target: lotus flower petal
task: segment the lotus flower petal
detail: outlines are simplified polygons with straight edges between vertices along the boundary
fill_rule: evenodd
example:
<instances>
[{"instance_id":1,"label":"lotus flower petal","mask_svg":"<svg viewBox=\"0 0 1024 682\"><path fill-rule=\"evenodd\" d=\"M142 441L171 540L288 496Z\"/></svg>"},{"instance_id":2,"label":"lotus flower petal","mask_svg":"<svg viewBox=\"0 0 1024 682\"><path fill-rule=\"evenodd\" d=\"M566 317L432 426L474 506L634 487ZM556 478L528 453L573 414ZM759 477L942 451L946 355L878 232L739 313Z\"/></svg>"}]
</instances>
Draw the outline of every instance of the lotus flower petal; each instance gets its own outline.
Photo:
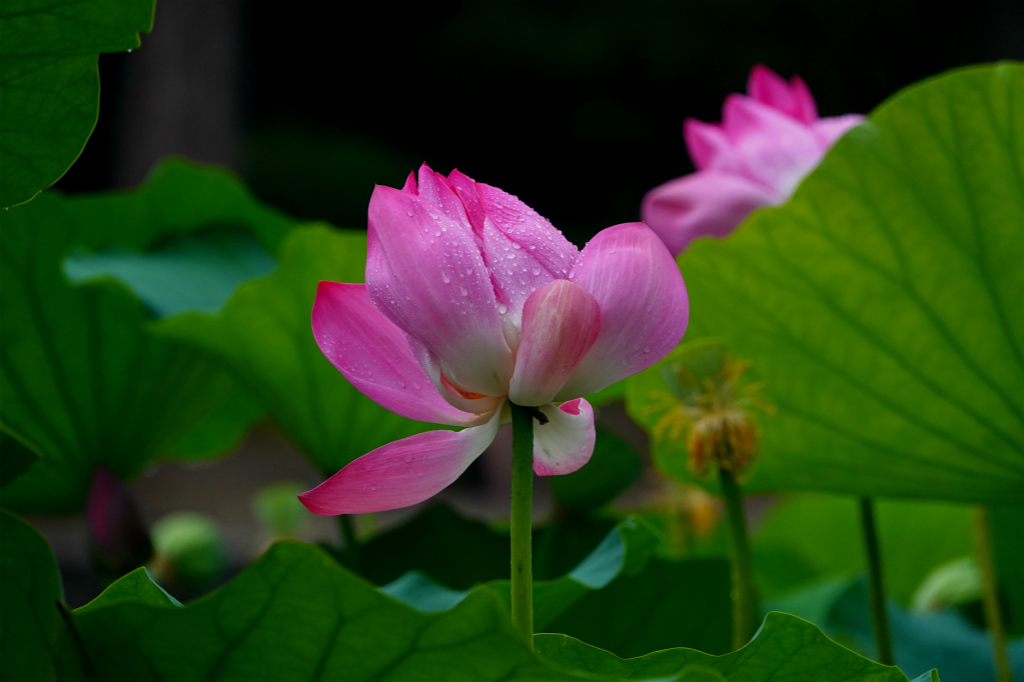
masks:
<instances>
[{"instance_id":1,"label":"lotus flower petal","mask_svg":"<svg viewBox=\"0 0 1024 682\"><path fill-rule=\"evenodd\" d=\"M684 123L684 137L687 147L697 171L716 170L736 174L740 173L743 167L736 155L732 143L720 125L706 123L693 119L687 119Z\"/></svg>"},{"instance_id":2,"label":"lotus flower petal","mask_svg":"<svg viewBox=\"0 0 1024 682\"><path fill-rule=\"evenodd\" d=\"M751 98L808 125L813 124L818 118L816 103L805 83L799 76L794 76L788 83L774 72L762 65L756 65L752 70L749 78L747 91Z\"/></svg>"},{"instance_id":3,"label":"lotus flower petal","mask_svg":"<svg viewBox=\"0 0 1024 682\"><path fill-rule=\"evenodd\" d=\"M546 476L572 473L588 462L593 452L596 437L593 418L593 408L585 399L579 398L556 407L552 405L541 406L540 411L549 419L546 424L534 423L534 470L537 475Z\"/></svg>"},{"instance_id":4,"label":"lotus flower petal","mask_svg":"<svg viewBox=\"0 0 1024 682\"><path fill-rule=\"evenodd\" d=\"M788 197L803 178L820 161L822 150L813 130L790 117L767 106L746 97L734 95L727 99L724 111L724 129L732 141L738 156L743 159L745 176L760 183L781 201Z\"/></svg>"},{"instance_id":5,"label":"lotus flower petal","mask_svg":"<svg viewBox=\"0 0 1024 682\"><path fill-rule=\"evenodd\" d=\"M686 289L677 265L661 240L644 223L625 223L605 229L586 245L569 278L591 294L597 302L601 310L600 331L597 339L554 400L569 400L598 390L646 368L663 357L680 342L687 327L689 307Z\"/></svg>"},{"instance_id":6,"label":"lotus flower petal","mask_svg":"<svg viewBox=\"0 0 1024 682\"><path fill-rule=\"evenodd\" d=\"M312 324L314 336L322 352L341 373L362 393L380 405L407 418L440 424L470 426L480 422L481 417L455 408L442 398L414 356L404 333L373 306L364 284L320 282L312 313Z\"/></svg>"},{"instance_id":7,"label":"lotus flower petal","mask_svg":"<svg viewBox=\"0 0 1024 682\"><path fill-rule=\"evenodd\" d=\"M434 431L418 434L383 446L355 460L314 489L299 495L300 501L315 514L354 514L391 510L413 505L428 499L450 485L493 441L498 427L500 411L496 411L485 424L458 431Z\"/></svg>"},{"instance_id":8,"label":"lotus flower petal","mask_svg":"<svg viewBox=\"0 0 1024 682\"><path fill-rule=\"evenodd\" d=\"M646 221L673 254L683 252L693 239L704 236L725 237L756 209L777 203L776 197L764 190L762 186L741 176L722 172L706 171L685 176L671 181L652 190L645 196L642 210Z\"/></svg>"},{"instance_id":9,"label":"lotus flower petal","mask_svg":"<svg viewBox=\"0 0 1024 682\"><path fill-rule=\"evenodd\" d=\"M522 319L522 340L517 353L516 364L509 391L510 400L519 405L536 406L551 402L597 339L600 327L600 309L593 297L576 283L560 278L534 291L526 301Z\"/></svg>"},{"instance_id":10,"label":"lotus flower petal","mask_svg":"<svg viewBox=\"0 0 1024 682\"><path fill-rule=\"evenodd\" d=\"M503 395L513 370L512 353L506 342L492 282L471 226L451 219L426 200L395 189L377 186L370 201L366 282L370 297L376 307L402 330L421 343L438 358L448 379L462 390L484 395Z\"/></svg>"}]
</instances>

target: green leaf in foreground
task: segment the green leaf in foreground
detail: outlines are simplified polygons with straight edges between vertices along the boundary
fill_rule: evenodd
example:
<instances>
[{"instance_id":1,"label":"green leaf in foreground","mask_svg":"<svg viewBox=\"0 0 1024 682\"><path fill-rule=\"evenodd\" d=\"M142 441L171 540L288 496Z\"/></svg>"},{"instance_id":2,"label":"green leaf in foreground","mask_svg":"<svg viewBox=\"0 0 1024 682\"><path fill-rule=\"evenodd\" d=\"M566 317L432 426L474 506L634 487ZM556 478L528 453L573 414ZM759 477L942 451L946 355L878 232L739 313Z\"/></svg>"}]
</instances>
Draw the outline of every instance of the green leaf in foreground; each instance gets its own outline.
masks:
<instances>
[{"instance_id":1,"label":"green leaf in foreground","mask_svg":"<svg viewBox=\"0 0 1024 682\"><path fill-rule=\"evenodd\" d=\"M14 682L29 680L41 682L72 682L83 679L78 651L75 647L74 638L60 610L65 609L61 585L53 555L45 540L29 525L0 509L0 639L0 680Z\"/></svg>"},{"instance_id":2,"label":"green leaf in foreground","mask_svg":"<svg viewBox=\"0 0 1024 682\"><path fill-rule=\"evenodd\" d=\"M140 45L139 33L148 33L152 27L155 0L79 0L55 3L51 0L5 0L0 11L0 118L3 124L0 134L0 206L7 207L27 201L61 177L80 154L96 123L99 104L99 76L97 64L99 54L133 49Z\"/></svg>"},{"instance_id":3,"label":"green leaf in foreground","mask_svg":"<svg viewBox=\"0 0 1024 682\"><path fill-rule=\"evenodd\" d=\"M494 594L486 589L477 590L449 612L425 615L385 595L341 567L319 548L283 541L221 589L182 608L123 602L76 613L74 619L101 680L243 681L326 680L417 682L472 682L532 680L566 681L584 679L545 664L526 648Z\"/></svg>"},{"instance_id":4,"label":"green leaf in foreground","mask_svg":"<svg viewBox=\"0 0 1024 682\"><path fill-rule=\"evenodd\" d=\"M907 682L907 677L897 668L884 666L854 653L830 640L814 625L794 616L774 612L769 614L755 638L746 646L738 651L722 656L713 656L690 649L670 649L627 660L564 635L546 634L535 637L535 648L545 659L563 666L598 675L630 680L664 678L689 680L688 671L693 671L695 679L716 679L708 676L708 671L714 671L730 682Z\"/></svg>"},{"instance_id":5,"label":"green leaf in foreground","mask_svg":"<svg viewBox=\"0 0 1024 682\"><path fill-rule=\"evenodd\" d=\"M958 70L908 88L887 101L838 143L785 206L758 212L726 241L698 240L680 260L692 306L690 338L721 336L736 356L753 360L752 374L766 382L768 399L778 407L778 414L764 424L763 457L744 488L749 491L804 489L865 495L1013 504L1024 503L1024 316L1019 313L1024 287L1024 96L1024 64L1008 63Z\"/></svg>"},{"instance_id":6,"label":"green leaf in foreground","mask_svg":"<svg viewBox=\"0 0 1024 682\"><path fill-rule=\"evenodd\" d=\"M240 392L236 383L217 363L187 347L149 334L146 306L120 283L107 276L72 287L61 270L65 258L74 250L99 251L111 245L140 252L162 238L229 226L246 229L268 249L274 249L290 222L256 203L233 178L221 172L172 161L160 167L138 192L65 197L50 192L27 204L0 213L0 317L0 424L39 457L23 474L5 483L1 492L4 505L23 512L64 513L81 507L94 466L102 464L124 479L136 474L155 457L171 453L185 456L217 453L235 445L259 412Z\"/></svg>"},{"instance_id":7,"label":"green leaf in foreground","mask_svg":"<svg viewBox=\"0 0 1024 682\"><path fill-rule=\"evenodd\" d=\"M155 328L160 336L189 344L231 369L233 373L324 474L332 474L352 460L388 442L425 430L429 426L398 416L374 403L354 389L319 351L310 328L310 314L319 280L362 282L365 265L365 233L342 232L324 227L303 227L292 232L282 246L279 269L269 277L242 285L218 316L188 312L160 321Z\"/></svg>"}]
</instances>

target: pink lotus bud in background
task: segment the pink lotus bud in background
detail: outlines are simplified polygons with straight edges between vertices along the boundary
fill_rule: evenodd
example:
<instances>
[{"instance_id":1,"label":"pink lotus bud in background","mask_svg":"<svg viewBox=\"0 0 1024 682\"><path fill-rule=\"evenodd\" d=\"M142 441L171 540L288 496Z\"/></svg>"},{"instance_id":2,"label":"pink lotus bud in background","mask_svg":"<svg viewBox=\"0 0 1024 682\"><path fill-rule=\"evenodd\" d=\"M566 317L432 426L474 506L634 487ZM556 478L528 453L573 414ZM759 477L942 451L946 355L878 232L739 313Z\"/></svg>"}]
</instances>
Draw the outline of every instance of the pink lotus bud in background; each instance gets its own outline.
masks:
<instances>
[{"instance_id":1,"label":"pink lotus bud in background","mask_svg":"<svg viewBox=\"0 0 1024 682\"><path fill-rule=\"evenodd\" d=\"M815 102L805 83L796 75L788 83L765 66L753 67L748 83L748 95L732 94L725 100L721 124L686 119L684 126L684 138L697 172L666 183L648 192L642 204L642 218L662 239L674 256L683 251L693 239L704 236L725 237L757 208L785 203L802 180L819 162L835 141L865 118L858 114L819 119Z\"/></svg>"}]
</instances>

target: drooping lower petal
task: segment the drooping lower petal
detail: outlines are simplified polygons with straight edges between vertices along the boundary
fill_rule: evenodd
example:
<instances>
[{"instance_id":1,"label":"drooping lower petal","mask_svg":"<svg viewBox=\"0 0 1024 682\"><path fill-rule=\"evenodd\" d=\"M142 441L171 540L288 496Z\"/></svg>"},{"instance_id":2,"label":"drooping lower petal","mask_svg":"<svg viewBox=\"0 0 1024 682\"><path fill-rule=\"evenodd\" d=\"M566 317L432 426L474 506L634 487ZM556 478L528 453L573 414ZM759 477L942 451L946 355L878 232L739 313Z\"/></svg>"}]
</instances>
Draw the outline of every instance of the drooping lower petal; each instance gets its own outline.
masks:
<instances>
[{"instance_id":1,"label":"drooping lower petal","mask_svg":"<svg viewBox=\"0 0 1024 682\"><path fill-rule=\"evenodd\" d=\"M374 307L363 284L320 282L312 313L313 334L322 352L353 386L376 403L404 417L421 421L460 426L472 425L483 420L476 415L457 409L444 400L414 356L403 332Z\"/></svg>"},{"instance_id":2,"label":"drooping lower petal","mask_svg":"<svg viewBox=\"0 0 1024 682\"><path fill-rule=\"evenodd\" d=\"M509 399L518 405L535 406L550 403L598 337L600 326L600 309L593 297L577 284L569 280L558 279L533 292L526 301L522 317L522 338L517 352L515 369L510 386Z\"/></svg>"},{"instance_id":3,"label":"drooping lower petal","mask_svg":"<svg viewBox=\"0 0 1024 682\"><path fill-rule=\"evenodd\" d=\"M430 498L454 482L494 439L498 426L500 410L496 411L485 424L460 431L435 431L418 434L383 446L355 460L319 486L298 496L300 500L313 513L330 515L378 512L411 506Z\"/></svg>"},{"instance_id":4,"label":"drooping lower petal","mask_svg":"<svg viewBox=\"0 0 1024 682\"><path fill-rule=\"evenodd\" d=\"M486 395L502 395L512 374L512 353L506 341L492 282L471 227L452 220L422 198L390 188L377 186L370 201L366 282L370 297L378 309L402 330L419 341L439 359L453 381L466 390Z\"/></svg>"},{"instance_id":5,"label":"drooping lower petal","mask_svg":"<svg viewBox=\"0 0 1024 682\"><path fill-rule=\"evenodd\" d=\"M777 199L758 184L740 176L714 171L702 171L666 183L652 190L645 196L642 207L642 217L647 224L663 241L673 255L681 253L693 239L704 236L725 237L756 209L776 203Z\"/></svg>"},{"instance_id":6,"label":"drooping lower petal","mask_svg":"<svg viewBox=\"0 0 1024 682\"><path fill-rule=\"evenodd\" d=\"M593 418L593 407L584 399L580 398L564 403L557 407L550 404L538 408L549 421L545 424L534 423L534 470L537 475L546 476L572 473L588 462L593 452L596 437Z\"/></svg>"},{"instance_id":7,"label":"drooping lower petal","mask_svg":"<svg viewBox=\"0 0 1024 682\"><path fill-rule=\"evenodd\" d=\"M554 399L567 400L591 393L644 369L663 357L680 342L687 326L689 309L687 293L680 271L668 250L655 233L642 223L626 223L602 230L584 248L569 278L593 295L601 310L600 330L597 340Z\"/></svg>"}]
</instances>

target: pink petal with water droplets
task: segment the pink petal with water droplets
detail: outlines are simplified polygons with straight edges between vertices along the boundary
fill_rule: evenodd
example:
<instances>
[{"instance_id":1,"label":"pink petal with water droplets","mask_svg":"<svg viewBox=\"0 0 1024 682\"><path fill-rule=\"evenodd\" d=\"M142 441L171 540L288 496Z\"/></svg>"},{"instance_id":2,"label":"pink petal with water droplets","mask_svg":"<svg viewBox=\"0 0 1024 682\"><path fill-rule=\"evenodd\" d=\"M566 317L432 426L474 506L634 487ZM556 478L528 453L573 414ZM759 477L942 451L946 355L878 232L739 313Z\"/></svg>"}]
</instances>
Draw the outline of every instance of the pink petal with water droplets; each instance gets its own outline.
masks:
<instances>
[{"instance_id":1,"label":"pink petal with water droplets","mask_svg":"<svg viewBox=\"0 0 1024 682\"><path fill-rule=\"evenodd\" d=\"M375 402L397 414L420 421L461 426L471 425L482 421L476 415L457 409L444 400L414 356L403 332L374 307L363 284L347 284L331 282L320 282L312 313L312 325L314 336L322 352L354 387Z\"/></svg>"},{"instance_id":2,"label":"pink petal with water droplets","mask_svg":"<svg viewBox=\"0 0 1024 682\"><path fill-rule=\"evenodd\" d=\"M678 267L666 247L654 232L642 223L626 223L602 230L584 248L569 278L593 296L601 310L600 331L596 341L554 400L567 400L591 393L644 369L663 357L679 343L687 326L689 307L686 289Z\"/></svg>"},{"instance_id":3,"label":"pink petal with water droplets","mask_svg":"<svg viewBox=\"0 0 1024 682\"><path fill-rule=\"evenodd\" d=\"M532 292L555 279L564 279L578 256L579 250L544 218L517 198L497 188L481 183L476 183L476 190L486 217L482 230L484 258L489 267L499 303L506 307L504 313L515 328L519 328L523 305Z\"/></svg>"},{"instance_id":4,"label":"pink petal with water droplets","mask_svg":"<svg viewBox=\"0 0 1024 682\"><path fill-rule=\"evenodd\" d=\"M544 424L534 423L534 470L537 475L546 476L572 473L588 462L593 452L596 437L593 418L593 408L586 400L579 398L556 407L549 404L539 408L548 419L548 423Z\"/></svg>"},{"instance_id":5,"label":"pink petal with water droplets","mask_svg":"<svg viewBox=\"0 0 1024 682\"><path fill-rule=\"evenodd\" d=\"M418 179L418 194L421 199L428 202L450 219L462 225L468 225L469 221L462 202L445 176L430 169L427 165L423 164L419 170Z\"/></svg>"},{"instance_id":6,"label":"pink petal with water droplets","mask_svg":"<svg viewBox=\"0 0 1024 682\"><path fill-rule=\"evenodd\" d=\"M450 219L436 207L423 199L391 188L377 186L370 201L366 282L370 297L377 309L436 356L449 379L464 390L486 395L504 395L513 369L513 355L506 341L493 285L471 226Z\"/></svg>"},{"instance_id":7,"label":"pink petal with water droplets","mask_svg":"<svg viewBox=\"0 0 1024 682\"><path fill-rule=\"evenodd\" d=\"M741 160L744 176L759 183L775 194L780 202L788 198L799 183L820 161L822 149L812 129L794 119L750 98L733 94L725 102L723 129L732 142L737 158Z\"/></svg>"},{"instance_id":8,"label":"pink petal with water droplets","mask_svg":"<svg viewBox=\"0 0 1024 682\"><path fill-rule=\"evenodd\" d=\"M300 501L313 513L330 515L368 513L407 507L429 499L455 481L494 439L498 426L500 409L484 424L457 432L449 431L435 431L418 434L383 446L355 460L314 489L299 495Z\"/></svg>"},{"instance_id":9,"label":"pink petal with water droplets","mask_svg":"<svg viewBox=\"0 0 1024 682\"><path fill-rule=\"evenodd\" d=\"M596 340L600 329L600 309L593 297L578 285L568 280L554 280L531 294L525 303L522 320L522 340L517 352L515 370L510 384L509 399L518 405L535 406L550 403Z\"/></svg>"},{"instance_id":10,"label":"pink petal with water droplets","mask_svg":"<svg viewBox=\"0 0 1024 682\"><path fill-rule=\"evenodd\" d=\"M653 189L645 196L642 206L642 219L663 241L673 255L677 255L686 249L692 240L704 236L725 237L756 209L777 203L777 198L763 189L760 185L740 176L716 171L702 171L671 181Z\"/></svg>"}]
</instances>

